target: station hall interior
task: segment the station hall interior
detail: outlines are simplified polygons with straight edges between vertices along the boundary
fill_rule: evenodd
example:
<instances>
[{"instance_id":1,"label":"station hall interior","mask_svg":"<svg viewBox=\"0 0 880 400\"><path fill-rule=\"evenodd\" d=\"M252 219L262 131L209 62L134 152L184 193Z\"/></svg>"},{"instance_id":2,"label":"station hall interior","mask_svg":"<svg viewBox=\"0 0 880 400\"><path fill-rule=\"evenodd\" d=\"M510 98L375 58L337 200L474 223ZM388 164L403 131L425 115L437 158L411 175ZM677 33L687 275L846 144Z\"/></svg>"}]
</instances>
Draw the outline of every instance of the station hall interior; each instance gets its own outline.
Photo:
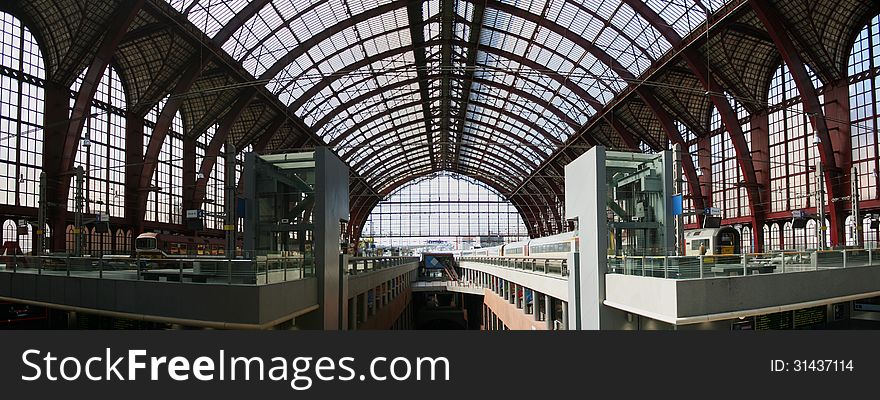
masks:
<instances>
[{"instance_id":1,"label":"station hall interior","mask_svg":"<svg viewBox=\"0 0 880 400\"><path fill-rule=\"evenodd\" d=\"M880 329L880 1L865 0L5 0L0 9L0 329L495 330L765 330Z\"/></svg>"}]
</instances>

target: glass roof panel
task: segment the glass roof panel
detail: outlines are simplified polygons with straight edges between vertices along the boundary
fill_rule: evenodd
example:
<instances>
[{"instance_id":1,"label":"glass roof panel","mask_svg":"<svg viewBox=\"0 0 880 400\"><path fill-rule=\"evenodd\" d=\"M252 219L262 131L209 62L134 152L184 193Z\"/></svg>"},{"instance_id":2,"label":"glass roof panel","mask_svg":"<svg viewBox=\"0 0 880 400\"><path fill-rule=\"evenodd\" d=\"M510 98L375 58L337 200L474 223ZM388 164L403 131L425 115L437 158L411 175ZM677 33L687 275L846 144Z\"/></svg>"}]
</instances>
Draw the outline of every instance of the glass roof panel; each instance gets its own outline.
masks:
<instances>
[{"instance_id":1,"label":"glass roof panel","mask_svg":"<svg viewBox=\"0 0 880 400\"><path fill-rule=\"evenodd\" d=\"M395 0L274 0L242 17L221 46L254 77L267 78L266 87L327 142L332 142L341 154L351 154L347 160L363 172L380 163L407 160L408 173L431 169L440 123L448 123L448 150L460 156L462 170L501 172L508 162L528 173L552 154L560 142L564 142L629 84L602 59L607 54L633 75L639 76L671 49L657 29L620 0L500 0L484 9L476 48L468 47L477 0L453 0L452 43L436 44L444 38L441 0L424 0L421 12L425 41L435 45L413 49L406 2L396 9L374 10ZM237 14L247 8L248 0L166 0L212 38ZM707 14L720 9L728 0L643 0L683 37L705 23ZM415 66L416 52L424 53L426 65ZM388 184L396 179L372 178L372 182ZM354 151L355 146L378 149L374 151ZM278 63L281 58L294 60L285 66ZM468 58L475 57L476 65L467 65ZM507 182L519 180L508 173ZM331 34L316 41L316 34ZM436 143L427 143L430 133ZM379 166L379 175L389 172Z\"/></svg>"},{"instance_id":2,"label":"glass roof panel","mask_svg":"<svg viewBox=\"0 0 880 400\"><path fill-rule=\"evenodd\" d=\"M659 0L647 0L644 2L676 30L679 35L685 36L707 20L707 11L712 12L709 10L705 10L692 0L681 0L677 1ZM714 1L715 8L719 7L723 2Z\"/></svg>"},{"instance_id":3,"label":"glass roof panel","mask_svg":"<svg viewBox=\"0 0 880 400\"><path fill-rule=\"evenodd\" d=\"M208 37L212 37L243 8L248 4L249 0L229 0L225 1L207 0L200 0L192 3L171 1L172 6L179 7L185 7L181 9L186 12L187 18L197 27L203 31Z\"/></svg>"}]
</instances>

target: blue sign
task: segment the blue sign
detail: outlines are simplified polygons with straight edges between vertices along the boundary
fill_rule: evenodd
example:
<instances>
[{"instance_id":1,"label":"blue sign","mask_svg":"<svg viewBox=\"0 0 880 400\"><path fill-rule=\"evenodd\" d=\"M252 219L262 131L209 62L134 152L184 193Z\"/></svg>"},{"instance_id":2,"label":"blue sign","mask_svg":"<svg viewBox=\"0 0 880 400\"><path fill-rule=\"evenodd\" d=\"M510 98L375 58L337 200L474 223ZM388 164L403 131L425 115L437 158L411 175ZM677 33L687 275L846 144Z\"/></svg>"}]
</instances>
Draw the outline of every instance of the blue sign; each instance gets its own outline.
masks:
<instances>
[{"instance_id":1,"label":"blue sign","mask_svg":"<svg viewBox=\"0 0 880 400\"><path fill-rule=\"evenodd\" d=\"M683 214L683 199L681 194L677 194L672 196L672 216L678 216Z\"/></svg>"}]
</instances>

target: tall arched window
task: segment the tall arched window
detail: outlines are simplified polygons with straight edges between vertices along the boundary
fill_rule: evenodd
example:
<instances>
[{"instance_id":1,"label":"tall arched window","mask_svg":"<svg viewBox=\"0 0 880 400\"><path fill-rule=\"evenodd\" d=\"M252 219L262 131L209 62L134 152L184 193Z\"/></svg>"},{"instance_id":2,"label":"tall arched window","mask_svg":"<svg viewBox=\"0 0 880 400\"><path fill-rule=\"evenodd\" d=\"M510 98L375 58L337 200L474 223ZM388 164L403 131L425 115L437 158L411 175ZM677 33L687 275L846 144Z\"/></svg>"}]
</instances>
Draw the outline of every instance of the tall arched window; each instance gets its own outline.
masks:
<instances>
[{"instance_id":1,"label":"tall arched window","mask_svg":"<svg viewBox=\"0 0 880 400\"><path fill-rule=\"evenodd\" d=\"M878 119L878 106L880 106L880 75L877 70L880 66L880 16L876 16L863 29L856 39L852 48L849 61L850 89L851 142L853 164L858 170L861 200L880 198L880 189L878 189L878 176L880 169L878 162L878 130L880 126Z\"/></svg>"},{"instance_id":2,"label":"tall arched window","mask_svg":"<svg viewBox=\"0 0 880 400\"><path fill-rule=\"evenodd\" d=\"M178 224L182 222L183 190L183 121L181 115L177 112L165 137L158 156L157 165L151 179L145 217L147 221ZM156 103L147 114L144 124L144 154L149 146L149 142L159 116L168 98Z\"/></svg>"},{"instance_id":3,"label":"tall arched window","mask_svg":"<svg viewBox=\"0 0 880 400\"><path fill-rule=\"evenodd\" d=\"M818 222L811 219L807 224L806 229L804 229L805 241L805 249L814 249L818 248L819 241L816 234Z\"/></svg>"},{"instance_id":4,"label":"tall arched window","mask_svg":"<svg viewBox=\"0 0 880 400\"><path fill-rule=\"evenodd\" d=\"M114 252L117 254L125 254L127 249L126 250L125 235L123 229L117 229L115 235L115 245Z\"/></svg>"},{"instance_id":5,"label":"tall arched window","mask_svg":"<svg viewBox=\"0 0 880 400\"><path fill-rule=\"evenodd\" d=\"M451 173L437 173L417 180L397 190L375 207L362 228L362 238L375 238L375 243L394 246L403 245L425 245L431 243L451 248L471 248L475 245L486 247L526 238L528 234L522 219L514 206L496 191L471 178Z\"/></svg>"},{"instance_id":6,"label":"tall arched window","mask_svg":"<svg viewBox=\"0 0 880 400\"><path fill-rule=\"evenodd\" d=\"M854 246L856 243L856 234L855 227L854 223L855 223L853 216L849 215L846 219L844 224L845 230L845 244L848 246Z\"/></svg>"},{"instance_id":7,"label":"tall arched window","mask_svg":"<svg viewBox=\"0 0 880 400\"><path fill-rule=\"evenodd\" d=\"M743 226L741 230L741 252L745 254L746 253L750 253L753 251L752 240L753 240L752 236L752 232L749 226Z\"/></svg>"},{"instance_id":8,"label":"tall arched window","mask_svg":"<svg viewBox=\"0 0 880 400\"><path fill-rule=\"evenodd\" d=\"M791 222L785 222L783 229L783 238L782 249L787 250L796 249L797 244L795 238L795 233Z\"/></svg>"},{"instance_id":9,"label":"tall arched window","mask_svg":"<svg viewBox=\"0 0 880 400\"><path fill-rule=\"evenodd\" d=\"M863 227L865 246L868 248L878 248L878 240L880 240L880 224L876 225L876 228L872 218L863 218Z\"/></svg>"},{"instance_id":10,"label":"tall arched window","mask_svg":"<svg viewBox=\"0 0 880 400\"><path fill-rule=\"evenodd\" d=\"M42 56L35 38L19 20L10 14L0 12L0 85L0 204L30 207L36 207L38 202L39 176L42 170L43 122L44 96L43 81L45 74Z\"/></svg>"},{"instance_id":11,"label":"tall arched window","mask_svg":"<svg viewBox=\"0 0 880 400\"><path fill-rule=\"evenodd\" d=\"M781 242L783 238L781 233L781 229L780 225L776 223L772 223L770 229L769 243L770 247L767 249L780 250L784 248L784 244Z\"/></svg>"},{"instance_id":12,"label":"tall arched window","mask_svg":"<svg viewBox=\"0 0 880 400\"><path fill-rule=\"evenodd\" d=\"M73 225L67 225L65 233L66 241L65 239L66 245L66 251L69 253L73 253L75 248L75 238L74 229Z\"/></svg>"},{"instance_id":13,"label":"tall arched window","mask_svg":"<svg viewBox=\"0 0 880 400\"><path fill-rule=\"evenodd\" d=\"M710 142L712 201L713 206L721 209L723 218L735 218L749 215L749 207L747 191L741 184L743 180L742 173L737 160L737 154L730 135L723 125L718 109L713 106L710 118ZM747 145L751 150L751 140L749 115L745 108L731 96L727 95L729 101L737 114Z\"/></svg>"},{"instance_id":14,"label":"tall arched window","mask_svg":"<svg viewBox=\"0 0 880 400\"><path fill-rule=\"evenodd\" d=\"M208 214L205 218L205 229L222 229L224 224L224 218L222 214L224 212L225 196L224 190L225 176L225 143L216 158L206 186L206 192L202 209ZM217 129L217 125L212 125L204 134L199 137L196 147L196 169L199 170L205 158L207 149Z\"/></svg>"},{"instance_id":15,"label":"tall arched window","mask_svg":"<svg viewBox=\"0 0 880 400\"><path fill-rule=\"evenodd\" d=\"M810 197L813 191L816 164L819 158L814 140L812 127L803 108L800 95L787 66L783 64L776 70L771 83L769 94L769 112L771 200L771 211L797 210L810 207L816 202ZM814 89L823 86L808 67L808 72L812 78Z\"/></svg>"},{"instance_id":16,"label":"tall arched window","mask_svg":"<svg viewBox=\"0 0 880 400\"><path fill-rule=\"evenodd\" d=\"M125 201L125 116L126 98L122 82L115 70L108 66L96 90L92 103L91 115L85 120L79 149L77 149L75 166L82 166L85 171L85 176L83 212L89 214L105 211L114 217L124 217ZM85 75L84 70L71 87L72 95L70 103L72 109L75 101L74 93L78 92ZM75 184L72 181L68 197L68 209L75 212Z\"/></svg>"}]
</instances>

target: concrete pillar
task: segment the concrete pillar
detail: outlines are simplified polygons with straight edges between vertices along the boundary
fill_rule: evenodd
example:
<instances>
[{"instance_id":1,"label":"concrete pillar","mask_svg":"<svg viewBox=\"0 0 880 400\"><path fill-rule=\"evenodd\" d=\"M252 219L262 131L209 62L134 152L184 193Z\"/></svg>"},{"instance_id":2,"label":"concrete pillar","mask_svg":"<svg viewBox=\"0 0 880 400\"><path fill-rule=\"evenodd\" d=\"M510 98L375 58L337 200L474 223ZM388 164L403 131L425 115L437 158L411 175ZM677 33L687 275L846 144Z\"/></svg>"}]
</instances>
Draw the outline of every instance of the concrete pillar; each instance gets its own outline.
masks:
<instances>
[{"instance_id":1,"label":"concrete pillar","mask_svg":"<svg viewBox=\"0 0 880 400\"><path fill-rule=\"evenodd\" d=\"M353 330L351 331L357 330L358 310L358 302L357 295L356 295L350 299L349 312L349 323L348 330Z\"/></svg>"},{"instance_id":2,"label":"concrete pillar","mask_svg":"<svg viewBox=\"0 0 880 400\"><path fill-rule=\"evenodd\" d=\"M512 293L514 297L515 305L516 303L517 308L524 309L524 294L522 285L514 284Z\"/></svg>"},{"instance_id":3,"label":"concrete pillar","mask_svg":"<svg viewBox=\"0 0 880 400\"><path fill-rule=\"evenodd\" d=\"M375 301L374 314L379 311L379 310L385 306L384 301L384 296L382 288L383 286L384 285L380 284L375 288L375 296L374 294Z\"/></svg>"},{"instance_id":4,"label":"concrete pillar","mask_svg":"<svg viewBox=\"0 0 880 400\"><path fill-rule=\"evenodd\" d=\"M553 297L548 295L544 295L544 302L546 329L549 330L554 330L554 324L552 316L553 304Z\"/></svg>"},{"instance_id":5,"label":"concrete pillar","mask_svg":"<svg viewBox=\"0 0 880 400\"><path fill-rule=\"evenodd\" d=\"M561 311L560 320L562 324L561 330L562 329L567 330L569 329L568 314L567 309L568 311L568 303L564 301L561 301Z\"/></svg>"},{"instance_id":6,"label":"concrete pillar","mask_svg":"<svg viewBox=\"0 0 880 400\"><path fill-rule=\"evenodd\" d=\"M359 304L360 318L360 322L366 321L368 314L368 304L367 299L368 301L367 292L360 294Z\"/></svg>"},{"instance_id":7,"label":"concrete pillar","mask_svg":"<svg viewBox=\"0 0 880 400\"><path fill-rule=\"evenodd\" d=\"M511 304L514 304L518 309L519 307L518 294L518 287L515 283L509 282L508 285L510 292L510 300Z\"/></svg>"}]
</instances>

